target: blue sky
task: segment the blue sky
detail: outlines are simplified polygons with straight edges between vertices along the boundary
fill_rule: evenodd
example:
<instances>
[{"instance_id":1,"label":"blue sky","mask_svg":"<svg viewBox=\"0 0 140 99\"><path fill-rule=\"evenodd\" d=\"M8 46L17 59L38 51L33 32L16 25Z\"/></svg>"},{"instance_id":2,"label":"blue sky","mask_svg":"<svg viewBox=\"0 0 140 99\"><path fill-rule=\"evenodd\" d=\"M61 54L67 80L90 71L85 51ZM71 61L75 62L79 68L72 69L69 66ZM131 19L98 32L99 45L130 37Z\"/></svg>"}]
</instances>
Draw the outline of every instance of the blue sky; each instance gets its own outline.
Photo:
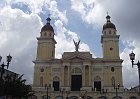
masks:
<instances>
[{"instance_id":1,"label":"blue sky","mask_svg":"<svg viewBox=\"0 0 140 99\"><path fill-rule=\"evenodd\" d=\"M51 14L51 23L54 28L55 32L55 38L57 42L56 49L56 58L60 58L64 51L74 51L73 39L77 40L81 39L80 48L81 51L91 51L94 57L102 57L101 37L103 24L106 22L106 15L107 11L111 17L111 22L115 24L117 29L117 32L120 36L120 57L124 60L122 69L123 75L124 86L129 88L138 85L138 74L136 65L132 70L131 64L129 60L129 53L133 50L136 55L136 63L140 56L140 44L137 42L140 42L139 38L140 36L140 6L139 8L140 0L119 0L115 1L111 0L34 0L0 0L0 55L3 56L3 61L5 61L4 57L10 53L14 57L11 63L10 70L14 71L20 74L25 74L24 76L28 81L28 83L32 83L33 77L33 69L34 65L32 62L36 57L37 40L35 39L40 35L40 31L43 25L46 24L46 19L48 16L48 14Z\"/></svg>"}]
</instances>

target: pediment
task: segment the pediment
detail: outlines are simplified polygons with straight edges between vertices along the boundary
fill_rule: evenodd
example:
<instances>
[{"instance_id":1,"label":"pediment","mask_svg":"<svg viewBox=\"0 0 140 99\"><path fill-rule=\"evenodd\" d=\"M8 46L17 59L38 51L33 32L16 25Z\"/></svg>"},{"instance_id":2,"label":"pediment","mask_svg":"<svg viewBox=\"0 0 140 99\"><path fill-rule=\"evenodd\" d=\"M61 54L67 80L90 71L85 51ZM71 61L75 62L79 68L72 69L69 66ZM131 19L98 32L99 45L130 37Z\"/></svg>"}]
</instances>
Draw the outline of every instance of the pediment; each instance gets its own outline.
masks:
<instances>
[{"instance_id":1,"label":"pediment","mask_svg":"<svg viewBox=\"0 0 140 99\"><path fill-rule=\"evenodd\" d=\"M70 53L64 53L62 59L67 60L90 60L92 58L90 57L86 57L89 55L85 56L87 55L83 55L85 54L81 52L82 53L78 52L79 53L74 52L76 53L72 52Z\"/></svg>"},{"instance_id":2,"label":"pediment","mask_svg":"<svg viewBox=\"0 0 140 99\"><path fill-rule=\"evenodd\" d=\"M67 60L85 60L85 58L76 56L72 56L74 57L68 57Z\"/></svg>"}]
</instances>

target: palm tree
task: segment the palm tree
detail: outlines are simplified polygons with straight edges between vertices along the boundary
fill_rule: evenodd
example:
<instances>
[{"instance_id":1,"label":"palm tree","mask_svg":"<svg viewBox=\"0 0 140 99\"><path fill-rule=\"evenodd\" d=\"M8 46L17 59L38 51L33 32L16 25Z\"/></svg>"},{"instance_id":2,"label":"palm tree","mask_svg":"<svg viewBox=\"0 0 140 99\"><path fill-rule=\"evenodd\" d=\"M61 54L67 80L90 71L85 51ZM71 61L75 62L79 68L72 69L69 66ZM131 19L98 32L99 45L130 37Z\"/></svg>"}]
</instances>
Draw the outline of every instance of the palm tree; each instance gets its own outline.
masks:
<instances>
[{"instance_id":1,"label":"palm tree","mask_svg":"<svg viewBox=\"0 0 140 99\"><path fill-rule=\"evenodd\" d=\"M18 77L15 76L17 75L7 75L3 81L0 85L0 92L2 91L4 93L0 93L0 97L1 96L6 96L12 98L18 98L19 99L23 97L23 98L27 98L28 97L31 95L34 95L30 93L32 93L32 89L30 85L27 85L25 84L26 80L21 78L24 76L22 75Z\"/></svg>"}]
</instances>

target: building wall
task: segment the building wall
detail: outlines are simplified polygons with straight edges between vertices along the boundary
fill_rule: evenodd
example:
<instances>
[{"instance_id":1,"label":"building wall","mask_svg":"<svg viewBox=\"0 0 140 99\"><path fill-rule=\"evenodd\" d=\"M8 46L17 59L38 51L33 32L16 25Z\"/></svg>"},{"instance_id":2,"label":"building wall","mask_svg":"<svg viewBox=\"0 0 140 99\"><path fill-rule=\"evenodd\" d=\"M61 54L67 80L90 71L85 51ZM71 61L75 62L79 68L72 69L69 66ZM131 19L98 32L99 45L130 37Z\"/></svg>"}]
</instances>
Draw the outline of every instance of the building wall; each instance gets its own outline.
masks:
<instances>
[{"instance_id":1,"label":"building wall","mask_svg":"<svg viewBox=\"0 0 140 99\"><path fill-rule=\"evenodd\" d=\"M37 99L46 99L47 95L53 99L62 99L62 95L64 98L68 97L72 97L69 99L77 99L81 97L82 96L89 97L86 99L105 99L106 96L107 98L108 99L115 99L112 97L119 96L123 98L121 99L128 99L132 96L134 96L138 99L140 98L137 93L136 91L125 91L123 87L122 72L122 64L123 60L120 59L119 52L119 35L117 35L117 32L114 26L114 24L112 28L112 23L109 23L109 25L105 25L105 29L104 27L103 30L101 37L101 40L103 52L103 58L94 58L90 52L81 52L77 50L73 52L64 52L61 59L56 59L54 55L55 51L55 46L56 42L54 38L54 32L50 24L50 20L49 19L49 23L41 33L41 35L38 39L37 57L35 61L34 62L35 66L34 67L34 74L33 89L35 92L35 96L37 96ZM76 48L80 47L76 41L76 45L75 42L74 42ZM49 36L48 34L46 35L45 33L49 33ZM74 90L78 87L79 89ZM109 18L108 21L110 22ZM119 88L118 86L119 83Z\"/></svg>"}]
</instances>

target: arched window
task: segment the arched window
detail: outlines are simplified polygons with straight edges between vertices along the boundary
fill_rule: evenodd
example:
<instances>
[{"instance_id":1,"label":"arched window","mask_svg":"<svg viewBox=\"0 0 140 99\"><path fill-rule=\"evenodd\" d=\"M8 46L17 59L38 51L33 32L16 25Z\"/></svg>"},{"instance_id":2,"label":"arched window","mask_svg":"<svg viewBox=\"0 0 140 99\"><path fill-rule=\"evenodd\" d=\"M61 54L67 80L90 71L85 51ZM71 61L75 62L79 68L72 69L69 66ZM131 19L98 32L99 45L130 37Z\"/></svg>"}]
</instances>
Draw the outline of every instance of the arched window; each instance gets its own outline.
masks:
<instances>
[{"instance_id":1,"label":"arched window","mask_svg":"<svg viewBox=\"0 0 140 99\"><path fill-rule=\"evenodd\" d=\"M43 87L43 77L41 75L40 80L40 86Z\"/></svg>"},{"instance_id":2,"label":"arched window","mask_svg":"<svg viewBox=\"0 0 140 99\"><path fill-rule=\"evenodd\" d=\"M101 78L98 76L97 75L94 79L94 90L97 91L101 91Z\"/></svg>"},{"instance_id":3,"label":"arched window","mask_svg":"<svg viewBox=\"0 0 140 99\"><path fill-rule=\"evenodd\" d=\"M68 74L68 66L65 65L64 70L64 86L68 86L69 81L67 80L69 79Z\"/></svg>"},{"instance_id":4,"label":"arched window","mask_svg":"<svg viewBox=\"0 0 140 99\"><path fill-rule=\"evenodd\" d=\"M40 70L40 72L44 72L44 68L42 67Z\"/></svg>"},{"instance_id":5,"label":"arched window","mask_svg":"<svg viewBox=\"0 0 140 99\"><path fill-rule=\"evenodd\" d=\"M115 83L115 78L116 77L112 76L111 81L111 82L114 87Z\"/></svg>"},{"instance_id":6,"label":"arched window","mask_svg":"<svg viewBox=\"0 0 140 99\"><path fill-rule=\"evenodd\" d=\"M111 67L111 71L114 72L115 70L115 68L113 67Z\"/></svg>"}]
</instances>

